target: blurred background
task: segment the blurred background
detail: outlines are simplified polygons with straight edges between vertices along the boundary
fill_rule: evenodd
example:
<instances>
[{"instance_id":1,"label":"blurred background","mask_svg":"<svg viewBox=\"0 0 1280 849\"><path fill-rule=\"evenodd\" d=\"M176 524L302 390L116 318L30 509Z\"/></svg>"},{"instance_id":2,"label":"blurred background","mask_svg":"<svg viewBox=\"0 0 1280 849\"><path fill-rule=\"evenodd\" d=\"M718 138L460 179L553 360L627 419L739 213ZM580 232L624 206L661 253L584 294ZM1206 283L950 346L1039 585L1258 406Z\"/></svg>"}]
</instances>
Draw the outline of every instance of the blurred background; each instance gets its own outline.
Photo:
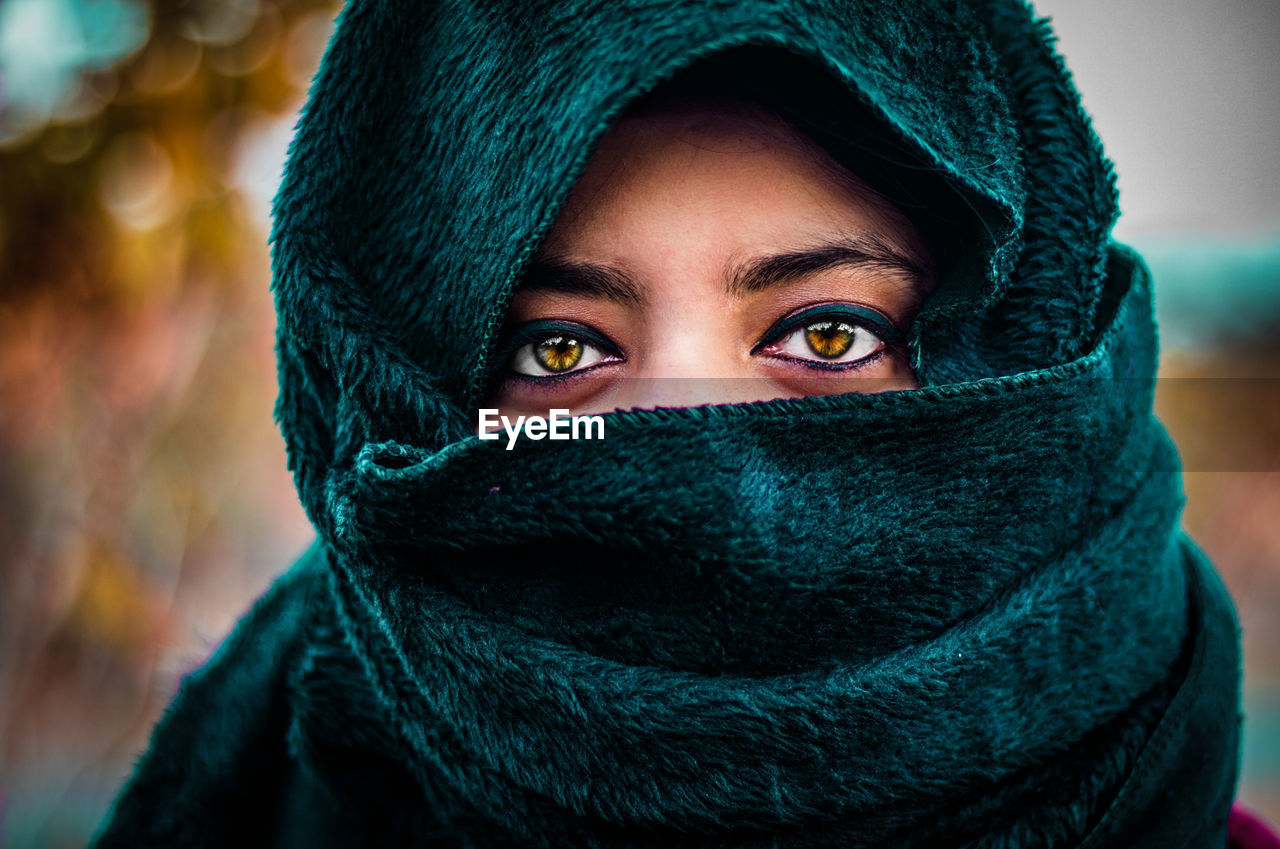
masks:
<instances>
[{"instance_id":1,"label":"blurred background","mask_svg":"<svg viewBox=\"0 0 1280 849\"><path fill-rule=\"evenodd\" d=\"M276 386L266 233L269 207L296 115L340 5L336 0L0 0L0 847L80 847L96 826L182 676L203 660L241 613L311 541L271 415ZM1218 565L1239 607L1246 643L1246 713L1242 798L1280 823L1280 391L1280 116L1280 67L1270 53L1280 39L1280 5L1271 0L1041 0L1119 174L1124 214L1116 236L1142 249L1155 273L1163 349L1158 409L1186 458L1187 527Z\"/></svg>"}]
</instances>

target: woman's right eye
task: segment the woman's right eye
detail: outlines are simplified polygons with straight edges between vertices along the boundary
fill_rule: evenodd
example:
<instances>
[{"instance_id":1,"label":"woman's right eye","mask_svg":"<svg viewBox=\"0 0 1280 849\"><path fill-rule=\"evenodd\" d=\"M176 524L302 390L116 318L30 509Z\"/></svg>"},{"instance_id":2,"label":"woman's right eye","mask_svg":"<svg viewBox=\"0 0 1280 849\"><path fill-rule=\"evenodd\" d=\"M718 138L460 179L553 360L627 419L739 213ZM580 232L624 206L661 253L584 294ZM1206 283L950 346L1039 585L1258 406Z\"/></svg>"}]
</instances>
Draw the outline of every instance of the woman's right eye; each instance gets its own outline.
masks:
<instances>
[{"instance_id":1,"label":"woman's right eye","mask_svg":"<svg viewBox=\"0 0 1280 849\"><path fill-rule=\"evenodd\" d=\"M584 371L595 366L623 360L613 347L584 328L562 327L538 329L527 327L522 329L507 362L508 371L518 376L534 378L552 378Z\"/></svg>"}]
</instances>

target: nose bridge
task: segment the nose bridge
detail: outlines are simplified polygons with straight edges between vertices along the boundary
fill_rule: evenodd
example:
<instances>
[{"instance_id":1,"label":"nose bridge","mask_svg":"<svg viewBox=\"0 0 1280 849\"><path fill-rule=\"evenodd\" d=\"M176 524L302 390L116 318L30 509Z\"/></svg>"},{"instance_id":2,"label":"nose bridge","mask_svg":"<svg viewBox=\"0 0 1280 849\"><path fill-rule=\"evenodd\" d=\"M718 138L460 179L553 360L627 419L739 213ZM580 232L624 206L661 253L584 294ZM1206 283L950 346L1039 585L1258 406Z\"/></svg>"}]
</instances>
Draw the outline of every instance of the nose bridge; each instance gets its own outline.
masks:
<instances>
[{"instance_id":1,"label":"nose bridge","mask_svg":"<svg viewBox=\"0 0 1280 849\"><path fill-rule=\"evenodd\" d=\"M630 395L638 406L689 406L740 400L742 380L749 376L749 361L735 330L734 304L726 302L718 269L719 257L702 246L678 254L658 253L649 293L649 313L640 360L631 375Z\"/></svg>"},{"instance_id":2,"label":"nose bridge","mask_svg":"<svg viewBox=\"0 0 1280 849\"><path fill-rule=\"evenodd\" d=\"M734 330L734 304L726 302L720 290L721 282L716 275L687 269L670 269L662 281L651 287L651 298L640 366L633 374L642 378L704 378L741 376L745 368L744 352L737 350L742 345Z\"/></svg>"},{"instance_id":3,"label":"nose bridge","mask_svg":"<svg viewBox=\"0 0 1280 849\"><path fill-rule=\"evenodd\" d=\"M632 383L629 401L631 405L641 407L684 407L735 400L724 396L723 390L732 381L692 377L655 377L651 378L636 378Z\"/></svg>"},{"instance_id":4,"label":"nose bridge","mask_svg":"<svg viewBox=\"0 0 1280 849\"><path fill-rule=\"evenodd\" d=\"M652 341L643 358L643 364L635 373L636 377L645 380L687 379L701 379L736 376L737 371L732 356L733 341L724 338L724 334L717 334L708 321L698 326L666 326Z\"/></svg>"},{"instance_id":5,"label":"nose bridge","mask_svg":"<svg viewBox=\"0 0 1280 849\"><path fill-rule=\"evenodd\" d=\"M725 330L725 322L715 309L707 308L692 312L690 319L666 324L650 343L642 364L628 380L632 403L638 406L689 406L757 399L761 390L751 376L745 352L738 350L743 343Z\"/></svg>"}]
</instances>

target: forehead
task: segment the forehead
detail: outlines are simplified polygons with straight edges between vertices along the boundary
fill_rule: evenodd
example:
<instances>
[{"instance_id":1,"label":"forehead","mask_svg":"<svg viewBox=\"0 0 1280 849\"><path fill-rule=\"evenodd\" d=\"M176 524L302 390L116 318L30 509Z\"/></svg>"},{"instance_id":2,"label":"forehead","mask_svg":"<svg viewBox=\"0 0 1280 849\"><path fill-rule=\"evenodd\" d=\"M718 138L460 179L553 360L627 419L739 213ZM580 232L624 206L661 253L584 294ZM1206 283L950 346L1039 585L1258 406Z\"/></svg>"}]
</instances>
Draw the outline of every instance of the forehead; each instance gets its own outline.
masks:
<instances>
[{"instance_id":1,"label":"forehead","mask_svg":"<svg viewBox=\"0 0 1280 849\"><path fill-rule=\"evenodd\" d=\"M682 238L696 232L709 238L754 238L773 232L784 239L790 234L853 227L877 232L910 253L919 253L917 233L904 215L803 132L767 108L747 98L693 96L680 91L673 96L647 100L623 116L600 141L543 245L543 253L568 253L626 245L642 235L652 244L655 234L678 232Z\"/></svg>"}]
</instances>

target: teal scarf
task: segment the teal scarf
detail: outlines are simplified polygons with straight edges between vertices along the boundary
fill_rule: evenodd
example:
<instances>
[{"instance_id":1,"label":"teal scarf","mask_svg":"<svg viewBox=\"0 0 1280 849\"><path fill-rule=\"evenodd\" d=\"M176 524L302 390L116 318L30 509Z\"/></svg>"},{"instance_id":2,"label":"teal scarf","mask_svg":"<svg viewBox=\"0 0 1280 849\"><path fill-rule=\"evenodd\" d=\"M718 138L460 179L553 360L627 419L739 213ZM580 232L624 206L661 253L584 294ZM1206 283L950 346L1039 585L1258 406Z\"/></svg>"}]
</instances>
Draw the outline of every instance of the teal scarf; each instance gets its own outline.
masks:
<instances>
[{"instance_id":1,"label":"teal scarf","mask_svg":"<svg viewBox=\"0 0 1280 849\"><path fill-rule=\"evenodd\" d=\"M166 796L168 830L144 819L183 744L204 752L196 771L230 797L270 796L271 833L299 845L902 847L1221 847L1236 778L1239 656L1234 612L1211 567L1181 532L1177 453L1151 413L1156 357L1150 283L1140 259L1108 239L1117 210L1112 175L1044 26L1019 2L711 0L549 4L352 2L345 9L298 129L276 208L274 250L281 388L277 411L303 503L320 534L317 546L202 673L222 690L197 682L168 715L102 842L163 833L214 846L225 825L192 828L199 795L182 788ZM728 67L953 243L947 274L910 331L920 390L609 414L603 440L488 442L471 435L510 289L602 133L630 100L704 57ZM275 728L289 741L277 782L228 739ZM225 721L217 741L190 742L194 722L238 694L274 713Z\"/></svg>"}]
</instances>

